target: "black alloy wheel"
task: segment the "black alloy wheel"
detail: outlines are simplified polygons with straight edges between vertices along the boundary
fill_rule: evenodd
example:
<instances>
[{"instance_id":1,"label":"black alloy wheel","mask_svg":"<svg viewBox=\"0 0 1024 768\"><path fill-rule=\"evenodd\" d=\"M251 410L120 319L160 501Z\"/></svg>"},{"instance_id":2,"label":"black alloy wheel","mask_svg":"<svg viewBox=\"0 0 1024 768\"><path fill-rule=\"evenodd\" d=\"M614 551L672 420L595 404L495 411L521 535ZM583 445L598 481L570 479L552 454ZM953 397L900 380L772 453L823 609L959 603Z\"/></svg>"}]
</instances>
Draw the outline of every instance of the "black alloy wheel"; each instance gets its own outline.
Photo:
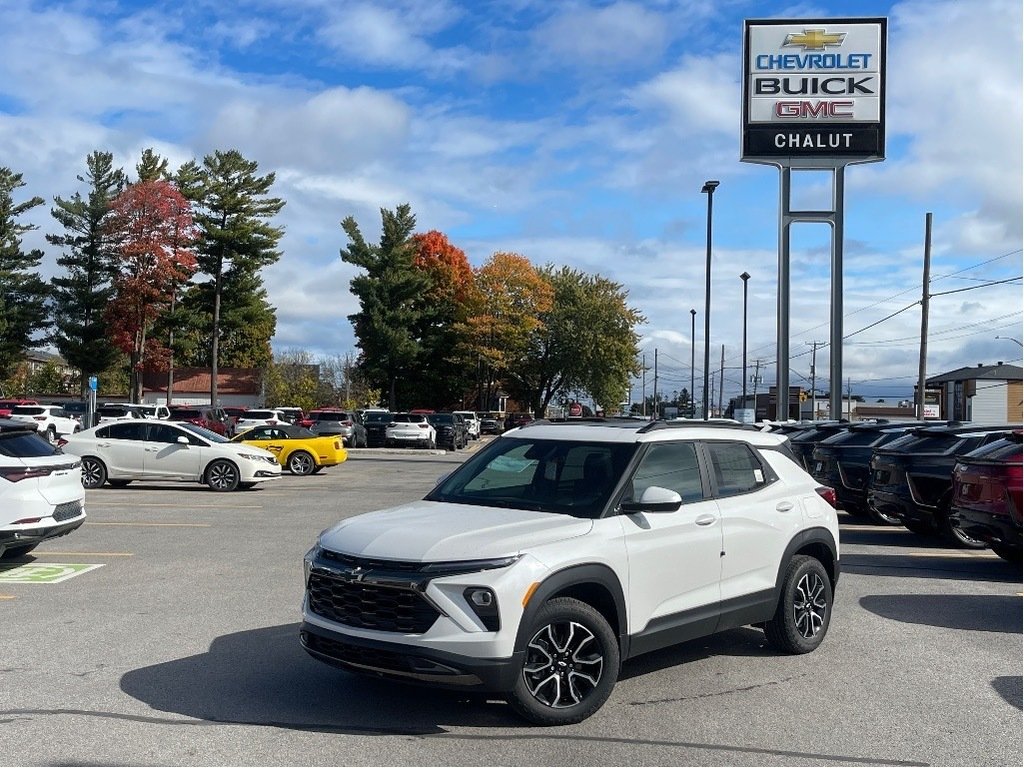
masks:
<instances>
[{"instance_id":1,"label":"black alloy wheel","mask_svg":"<svg viewBox=\"0 0 1024 768\"><path fill-rule=\"evenodd\" d=\"M539 725L564 725L582 721L599 709L610 695L619 674L619 650L616 638L606 619L594 607L573 598L556 598L545 604L538 613L534 621L521 670L509 698L510 703L517 712L529 721Z\"/></svg>"},{"instance_id":2,"label":"black alloy wheel","mask_svg":"<svg viewBox=\"0 0 1024 768\"><path fill-rule=\"evenodd\" d=\"M775 615L764 627L765 635L772 646L787 653L798 654L811 652L821 644L829 626L833 598L830 579L821 562L811 556L797 555L791 560L784 579L782 591Z\"/></svg>"}]
</instances>

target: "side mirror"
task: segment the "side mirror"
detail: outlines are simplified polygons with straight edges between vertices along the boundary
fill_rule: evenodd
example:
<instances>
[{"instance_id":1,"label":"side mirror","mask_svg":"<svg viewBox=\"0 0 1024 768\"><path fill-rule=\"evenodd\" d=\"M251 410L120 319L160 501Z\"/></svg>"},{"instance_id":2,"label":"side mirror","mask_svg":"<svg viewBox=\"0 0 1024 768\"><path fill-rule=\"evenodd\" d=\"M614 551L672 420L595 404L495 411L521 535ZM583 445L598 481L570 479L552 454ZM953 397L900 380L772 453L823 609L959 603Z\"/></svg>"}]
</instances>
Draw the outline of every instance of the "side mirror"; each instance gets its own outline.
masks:
<instances>
[{"instance_id":1,"label":"side mirror","mask_svg":"<svg viewBox=\"0 0 1024 768\"><path fill-rule=\"evenodd\" d=\"M176 442L177 444L186 446L190 445L188 438L183 435L177 436Z\"/></svg>"},{"instance_id":2,"label":"side mirror","mask_svg":"<svg viewBox=\"0 0 1024 768\"><path fill-rule=\"evenodd\" d=\"M643 492L639 500L624 502L620 505L622 512L628 514L647 512L653 513L666 512L676 512L682 505L682 498L677 492L663 487L655 486L649 486Z\"/></svg>"}]
</instances>

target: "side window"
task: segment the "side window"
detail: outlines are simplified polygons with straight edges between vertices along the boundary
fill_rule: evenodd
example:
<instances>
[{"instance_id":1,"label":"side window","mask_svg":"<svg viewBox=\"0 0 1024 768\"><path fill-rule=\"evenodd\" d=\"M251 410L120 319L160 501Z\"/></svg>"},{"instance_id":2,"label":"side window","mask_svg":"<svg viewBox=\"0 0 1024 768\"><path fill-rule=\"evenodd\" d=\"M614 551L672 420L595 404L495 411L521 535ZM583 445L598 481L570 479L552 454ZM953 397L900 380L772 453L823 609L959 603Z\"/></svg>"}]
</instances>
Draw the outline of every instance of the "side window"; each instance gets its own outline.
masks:
<instances>
[{"instance_id":1,"label":"side window","mask_svg":"<svg viewBox=\"0 0 1024 768\"><path fill-rule=\"evenodd\" d=\"M266 427L258 427L249 431L247 439L252 440L266 440L271 439L271 429Z\"/></svg>"},{"instance_id":2,"label":"side window","mask_svg":"<svg viewBox=\"0 0 1024 768\"><path fill-rule=\"evenodd\" d=\"M720 443L708 442L706 448L711 460L711 466L718 490L717 496L722 497L736 495L755 490L767 484L768 480L763 466L750 447L743 443Z\"/></svg>"},{"instance_id":3,"label":"side window","mask_svg":"<svg viewBox=\"0 0 1024 768\"><path fill-rule=\"evenodd\" d=\"M654 485L678 492L684 503L702 500L704 495L699 469L695 443L680 443L660 443L650 445L632 479L632 497L628 486L625 499L638 500L646 488Z\"/></svg>"},{"instance_id":4,"label":"side window","mask_svg":"<svg viewBox=\"0 0 1024 768\"><path fill-rule=\"evenodd\" d=\"M111 439L141 441L145 439L145 429L146 425L142 423L115 423L110 426L107 436Z\"/></svg>"},{"instance_id":5,"label":"side window","mask_svg":"<svg viewBox=\"0 0 1024 768\"><path fill-rule=\"evenodd\" d=\"M169 444L175 444L179 436L183 435L183 432L169 425L163 424L150 424L148 427L148 441Z\"/></svg>"}]
</instances>

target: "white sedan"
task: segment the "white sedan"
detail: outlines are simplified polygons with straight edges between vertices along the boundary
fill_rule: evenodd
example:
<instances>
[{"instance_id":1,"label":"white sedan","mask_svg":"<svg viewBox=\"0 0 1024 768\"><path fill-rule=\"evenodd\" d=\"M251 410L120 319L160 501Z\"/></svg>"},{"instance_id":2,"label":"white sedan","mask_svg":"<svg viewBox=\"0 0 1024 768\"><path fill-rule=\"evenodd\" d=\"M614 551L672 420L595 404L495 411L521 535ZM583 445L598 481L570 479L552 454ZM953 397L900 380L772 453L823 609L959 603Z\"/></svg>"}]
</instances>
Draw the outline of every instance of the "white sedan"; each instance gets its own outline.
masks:
<instances>
[{"instance_id":1,"label":"white sedan","mask_svg":"<svg viewBox=\"0 0 1024 768\"><path fill-rule=\"evenodd\" d=\"M134 419L107 423L69 436L59 442L65 452L80 457L82 461L82 483L87 488L99 488L106 482L115 487L122 487L135 480L188 480L205 484L215 491L227 491L249 488L262 481L280 477L281 469L276 456L268 451L253 446L230 442L224 437L191 423Z\"/></svg>"},{"instance_id":2,"label":"white sedan","mask_svg":"<svg viewBox=\"0 0 1024 768\"><path fill-rule=\"evenodd\" d=\"M431 449L436 447L436 430L424 414L398 413L391 416L391 422L386 426L385 441L385 446L406 445L412 445Z\"/></svg>"}]
</instances>

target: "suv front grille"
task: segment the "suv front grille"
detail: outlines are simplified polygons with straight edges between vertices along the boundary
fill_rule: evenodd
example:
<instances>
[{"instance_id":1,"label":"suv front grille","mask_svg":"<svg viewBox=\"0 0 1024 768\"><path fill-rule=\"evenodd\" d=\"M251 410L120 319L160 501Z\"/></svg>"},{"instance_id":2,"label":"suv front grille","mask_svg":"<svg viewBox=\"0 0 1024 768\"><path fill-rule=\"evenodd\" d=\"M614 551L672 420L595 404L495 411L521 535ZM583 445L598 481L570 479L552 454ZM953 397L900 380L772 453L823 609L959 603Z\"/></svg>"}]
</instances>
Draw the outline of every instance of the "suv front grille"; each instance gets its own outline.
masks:
<instances>
[{"instance_id":1,"label":"suv front grille","mask_svg":"<svg viewBox=\"0 0 1024 768\"><path fill-rule=\"evenodd\" d=\"M357 581L334 577L328 572L314 568L310 575L308 585L309 605L312 612L325 618L348 626L390 632L421 634L429 630L440 614L422 595L411 589L384 587Z\"/></svg>"},{"instance_id":2,"label":"suv front grille","mask_svg":"<svg viewBox=\"0 0 1024 768\"><path fill-rule=\"evenodd\" d=\"M353 568L359 568L365 571L372 570L390 572L411 572L418 571L428 564L421 562L416 562L376 559L358 557L343 553L323 549L321 555L325 560Z\"/></svg>"},{"instance_id":3,"label":"suv front grille","mask_svg":"<svg viewBox=\"0 0 1024 768\"><path fill-rule=\"evenodd\" d=\"M53 515L54 520L59 522L75 518L81 515L82 511L82 503L79 499L71 502L67 502L57 505L54 510Z\"/></svg>"}]
</instances>

